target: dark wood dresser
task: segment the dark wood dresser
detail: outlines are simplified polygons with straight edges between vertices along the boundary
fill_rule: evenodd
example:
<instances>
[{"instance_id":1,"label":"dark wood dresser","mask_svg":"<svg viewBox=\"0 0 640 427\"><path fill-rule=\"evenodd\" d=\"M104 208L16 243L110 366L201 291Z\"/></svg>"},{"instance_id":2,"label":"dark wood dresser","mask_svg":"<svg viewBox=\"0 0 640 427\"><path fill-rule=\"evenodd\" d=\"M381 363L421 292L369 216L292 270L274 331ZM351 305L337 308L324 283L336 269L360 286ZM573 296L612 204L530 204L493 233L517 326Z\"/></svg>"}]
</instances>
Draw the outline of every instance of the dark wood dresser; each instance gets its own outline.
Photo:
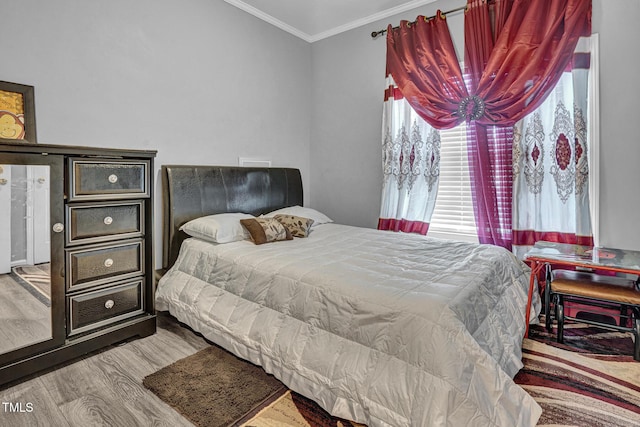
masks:
<instances>
[{"instance_id":1,"label":"dark wood dresser","mask_svg":"<svg viewBox=\"0 0 640 427\"><path fill-rule=\"evenodd\" d=\"M155 151L129 150L37 144L0 143L0 336L10 337L4 344L0 344L0 384L4 384L129 338L153 334L157 328L154 307L153 216L153 180ZM48 271L49 283L40 276L39 286L33 286L29 275L19 275L20 271ZM12 307L11 313L2 315L2 306ZM24 325L23 334L19 332L20 325Z\"/></svg>"}]
</instances>

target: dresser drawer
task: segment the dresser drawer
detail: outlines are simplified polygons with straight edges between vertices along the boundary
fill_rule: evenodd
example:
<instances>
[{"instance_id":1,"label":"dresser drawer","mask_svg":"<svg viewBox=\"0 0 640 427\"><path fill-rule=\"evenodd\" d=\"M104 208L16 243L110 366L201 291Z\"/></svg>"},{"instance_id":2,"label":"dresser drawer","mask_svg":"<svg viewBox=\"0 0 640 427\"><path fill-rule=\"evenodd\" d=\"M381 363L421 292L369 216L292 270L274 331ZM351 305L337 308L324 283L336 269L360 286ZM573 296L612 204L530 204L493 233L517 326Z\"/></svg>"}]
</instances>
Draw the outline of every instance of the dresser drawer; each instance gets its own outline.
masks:
<instances>
[{"instance_id":1,"label":"dresser drawer","mask_svg":"<svg viewBox=\"0 0 640 427\"><path fill-rule=\"evenodd\" d=\"M144 213L143 201L136 202L126 202L114 204L88 204L67 206L67 243L71 245L75 244L100 242L131 237L141 237L144 233L143 221Z\"/></svg>"},{"instance_id":2,"label":"dresser drawer","mask_svg":"<svg viewBox=\"0 0 640 427\"><path fill-rule=\"evenodd\" d=\"M68 297L69 303L69 324L70 328L69 336L108 325L127 318L135 316L144 312L144 301L143 297L144 281L139 280L121 284L108 288Z\"/></svg>"},{"instance_id":3,"label":"dresser drawer","mask_svg":"<svg viewBox=\"0 0 640 427\"><path fill-rule=\"evenodd\" d=\"M138 276L144 274L144 263L143 259L144 245L142 238L136 240L114 244L88 247L66 251L67 265L67 292L73 292L112 281Z\"/></svg>"},{"instance_id":4,"label":"dresser drawer","mask_svg":"<svg viewBox=\"0 0 640 427\"><path fill-rule=\"evenodd\" d=\"M143 198L149 196L148 179L150 162L146 161L127 161L91 160L73 158L69 159L70 181L69 201L90 200L103 200L111 198L123 199L128 198Z\"/></svg>"}]
</instances>

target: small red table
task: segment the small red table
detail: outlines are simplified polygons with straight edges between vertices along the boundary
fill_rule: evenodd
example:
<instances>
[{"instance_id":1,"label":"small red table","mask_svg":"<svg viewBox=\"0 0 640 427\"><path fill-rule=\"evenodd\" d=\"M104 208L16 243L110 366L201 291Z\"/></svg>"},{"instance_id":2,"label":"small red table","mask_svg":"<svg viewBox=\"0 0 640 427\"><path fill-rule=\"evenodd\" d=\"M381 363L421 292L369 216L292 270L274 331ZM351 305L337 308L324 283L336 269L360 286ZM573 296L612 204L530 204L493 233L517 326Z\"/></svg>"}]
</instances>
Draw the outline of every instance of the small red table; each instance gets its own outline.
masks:
<instances>
[{"instance_id":1,"label":"small red table","mask_svg":"<svg viewBox=\"0 0 640 427\"><path fill-rule=\"evenodd\" d=\"M534 246L525 256L525 261L530 264L531 272L526 313L526 323L525 338L528 337L531 306L536 277L546 265L557 265L587 269L640 275L640 251L625 250L610 248L596 248L587 246L539 241Z\"/></svg>"}]
</instances>

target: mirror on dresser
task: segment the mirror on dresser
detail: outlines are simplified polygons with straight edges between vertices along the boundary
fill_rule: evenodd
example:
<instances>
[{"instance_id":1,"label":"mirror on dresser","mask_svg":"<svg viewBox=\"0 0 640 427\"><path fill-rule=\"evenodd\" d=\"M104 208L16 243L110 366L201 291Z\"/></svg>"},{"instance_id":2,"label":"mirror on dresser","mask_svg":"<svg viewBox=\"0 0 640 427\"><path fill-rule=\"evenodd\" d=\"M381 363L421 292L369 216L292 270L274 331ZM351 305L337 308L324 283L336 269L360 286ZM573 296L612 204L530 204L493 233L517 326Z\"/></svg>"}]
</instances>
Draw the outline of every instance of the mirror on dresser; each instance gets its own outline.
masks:
<instances>
[{"instance_id":1,"label":"mirror on dresser","mask_svg":"<svg viewBox=\"0 0 640 427\"><path fill-rule=\"evenodd\" d=\"M0 363L6 363L37 351L41 351L64 342L64 309L63 278L60 271L62 265L63 233L53 231L63 224L63 208L60 202L63 198L63 160L62 156L35 154L6 154L0 154Z\"/></svg>"}]
</instances>

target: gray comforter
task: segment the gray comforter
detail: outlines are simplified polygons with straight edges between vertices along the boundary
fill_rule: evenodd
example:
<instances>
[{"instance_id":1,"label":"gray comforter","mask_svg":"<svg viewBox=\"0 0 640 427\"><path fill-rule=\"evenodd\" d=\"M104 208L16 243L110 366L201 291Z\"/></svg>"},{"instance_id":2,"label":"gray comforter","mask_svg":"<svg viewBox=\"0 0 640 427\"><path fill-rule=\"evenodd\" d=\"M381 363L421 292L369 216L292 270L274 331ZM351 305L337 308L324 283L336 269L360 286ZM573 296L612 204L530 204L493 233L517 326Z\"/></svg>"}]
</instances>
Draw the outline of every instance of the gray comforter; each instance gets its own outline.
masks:
<instances>
[{"instance_id":1,"label":"gray comforter","mask_svg":"<svg viewBox=\"0 0 640 427\"><path fill-rule=\"evenodd\" d=\"M255 246L250 240L217 245L192 238L184 242L177 264L160 280L156 295L157 309L167 311L212 341L243 358L262 366L292 389L316 401L331 414L374 426L534 426L542 411L533 398L511 380L521 367L521 349L528 284L528 269L509 252L494 246L468 244L327 223L314 228L309 237Z\"/></svg>"}]
</instances>

